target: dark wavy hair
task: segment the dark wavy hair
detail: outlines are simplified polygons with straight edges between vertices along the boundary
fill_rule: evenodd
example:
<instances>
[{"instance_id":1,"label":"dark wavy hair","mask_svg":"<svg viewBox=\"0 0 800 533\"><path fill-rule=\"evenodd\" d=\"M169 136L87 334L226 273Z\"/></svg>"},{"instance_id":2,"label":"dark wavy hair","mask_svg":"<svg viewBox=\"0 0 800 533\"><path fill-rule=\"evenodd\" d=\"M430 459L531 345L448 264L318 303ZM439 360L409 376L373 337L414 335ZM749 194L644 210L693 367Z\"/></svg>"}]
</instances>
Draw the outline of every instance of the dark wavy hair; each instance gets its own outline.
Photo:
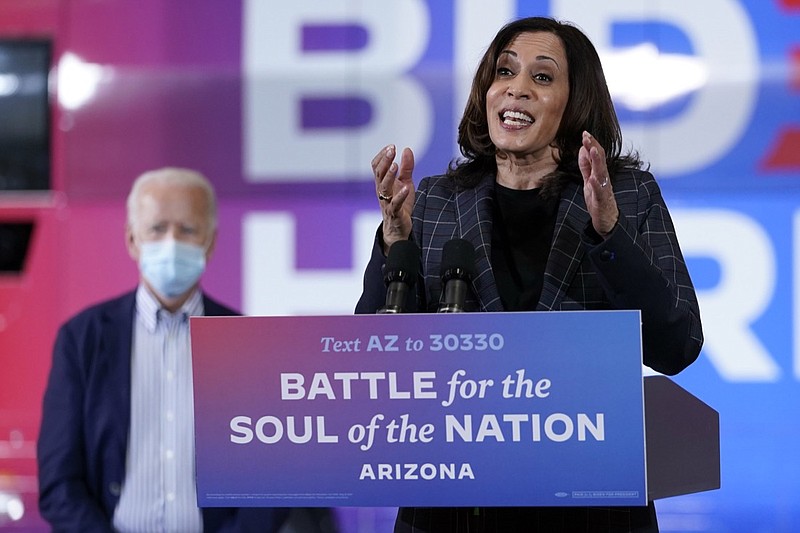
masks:
<instances>
[{"instance_id":1,"label":"dark wavy hair","mask_svg":"<svg viewBox=\"0 0 800 533\"><path fill-rule=\"evenodd\" d=\"M589 131L605 149L609 172L612 177L621 168L639 168L643 165L636 152L622 153L622 134L597 51L586 35L575 26L546 17L529 17L510 22L497 33L478 65L464 113L458 129L458 142L463 159L453 161L446 174L464 188L472 188L488 173L496 173L496 149L489 136L486 102L487 91L494 81L498 56L521 33L547 32L556 35L563 44L568 62L569 82L569 98L554 141L559 151L559 161L556 171L547 176L541 189L546 195L557 194L568 181L583 183L577 161L583 130Z\"/></svg>"}]
</instances>

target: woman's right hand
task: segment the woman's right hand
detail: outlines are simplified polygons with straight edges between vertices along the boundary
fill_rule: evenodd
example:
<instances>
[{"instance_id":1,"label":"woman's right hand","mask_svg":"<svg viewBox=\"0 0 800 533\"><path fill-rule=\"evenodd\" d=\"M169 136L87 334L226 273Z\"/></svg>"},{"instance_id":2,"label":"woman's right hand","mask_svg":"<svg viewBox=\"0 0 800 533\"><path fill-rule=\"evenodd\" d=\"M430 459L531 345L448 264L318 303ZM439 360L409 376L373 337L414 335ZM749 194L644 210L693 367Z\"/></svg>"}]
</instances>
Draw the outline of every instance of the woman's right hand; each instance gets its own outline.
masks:
<instances>
[{"instance_id":1,"label":"woman's right hand","mask_svg":"<svg viewBox=\"0 0 800 533\"><path fill-rule=\"evenodd\" d=\"M388 145L375 156L371 163L376 186L376 192L381 208L383 219L383 227L384 254L388 254L391 245L400 240L406 240L411 236L412 221L411 217L414 203L414 186L412 176L414 165L414 156L411 148L405 148L402 153L399 166L394 161L396 154L396 146Z\"/></svg>"}]
</instances>

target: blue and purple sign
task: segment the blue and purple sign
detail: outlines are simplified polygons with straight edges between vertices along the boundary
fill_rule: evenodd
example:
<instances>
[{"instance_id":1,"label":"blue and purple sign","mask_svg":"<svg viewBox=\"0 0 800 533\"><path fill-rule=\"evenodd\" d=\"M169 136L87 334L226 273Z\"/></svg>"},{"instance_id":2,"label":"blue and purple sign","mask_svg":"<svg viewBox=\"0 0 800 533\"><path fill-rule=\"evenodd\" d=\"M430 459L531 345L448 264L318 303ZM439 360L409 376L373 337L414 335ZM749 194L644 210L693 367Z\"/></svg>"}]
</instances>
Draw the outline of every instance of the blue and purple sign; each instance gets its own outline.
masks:
<instances>
[{"instance_id":1,"label":"blue and purple sign","mask_svg":"<svg viewBox=\"0 0 800 533\"><path fill-rule=\"evenodd\" d=\"M644 505L646 500L640 317L638 311L594 312L276 317L197 317L191 321L194 372L198 498L201 506L405 506Z\"/></svg>"}]
</instances>

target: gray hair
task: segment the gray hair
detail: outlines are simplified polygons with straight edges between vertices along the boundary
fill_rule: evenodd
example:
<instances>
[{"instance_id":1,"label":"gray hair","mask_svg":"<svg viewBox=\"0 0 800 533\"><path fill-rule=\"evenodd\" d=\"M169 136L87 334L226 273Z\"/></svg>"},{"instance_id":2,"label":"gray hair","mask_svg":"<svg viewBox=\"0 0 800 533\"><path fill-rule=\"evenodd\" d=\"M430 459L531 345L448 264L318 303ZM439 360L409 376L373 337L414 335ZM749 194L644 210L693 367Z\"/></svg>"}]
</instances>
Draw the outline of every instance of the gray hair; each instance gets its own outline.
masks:
<instances>
[{"instance_id":1,"label":"gray hair","mask_svg":"<svg viewBox=\"0 0 800 533\"><path fill-rule=\"evenodd\" d=\"M147 184L154 183L165 185L174 185L190 187L197 187L205 192L207 199L208 211L207 215L211 230L217 229L217 207L216 196L212 185L204 175L191 169L172 167L165 167L141 174L134 182L127 198L127 223L133 227L136 221L137 207L143 187Z\"/></svg>"}]
</instances>

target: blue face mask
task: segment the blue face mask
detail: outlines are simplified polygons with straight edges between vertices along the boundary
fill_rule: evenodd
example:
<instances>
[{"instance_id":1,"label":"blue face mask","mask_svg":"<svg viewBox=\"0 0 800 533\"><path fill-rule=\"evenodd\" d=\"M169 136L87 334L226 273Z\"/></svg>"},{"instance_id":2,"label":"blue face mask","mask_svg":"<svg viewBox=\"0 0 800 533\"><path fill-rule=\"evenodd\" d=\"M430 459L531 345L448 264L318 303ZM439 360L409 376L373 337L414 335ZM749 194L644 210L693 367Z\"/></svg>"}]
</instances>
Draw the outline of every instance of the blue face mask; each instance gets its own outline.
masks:
<instances>
[{"instance_id":1,"label":"blue face mask","mask_svg":"<svg viewBox=\"0 0 800 533\"><path fill-rule=\"evenodd\" d=\"M141 243L139 264L140 272L154 290L164 296L172 298L181 295L191 288L198 280L205 268L205 249L197 245L171 239L155 241Z\"/></svg>"}]
</instances>

